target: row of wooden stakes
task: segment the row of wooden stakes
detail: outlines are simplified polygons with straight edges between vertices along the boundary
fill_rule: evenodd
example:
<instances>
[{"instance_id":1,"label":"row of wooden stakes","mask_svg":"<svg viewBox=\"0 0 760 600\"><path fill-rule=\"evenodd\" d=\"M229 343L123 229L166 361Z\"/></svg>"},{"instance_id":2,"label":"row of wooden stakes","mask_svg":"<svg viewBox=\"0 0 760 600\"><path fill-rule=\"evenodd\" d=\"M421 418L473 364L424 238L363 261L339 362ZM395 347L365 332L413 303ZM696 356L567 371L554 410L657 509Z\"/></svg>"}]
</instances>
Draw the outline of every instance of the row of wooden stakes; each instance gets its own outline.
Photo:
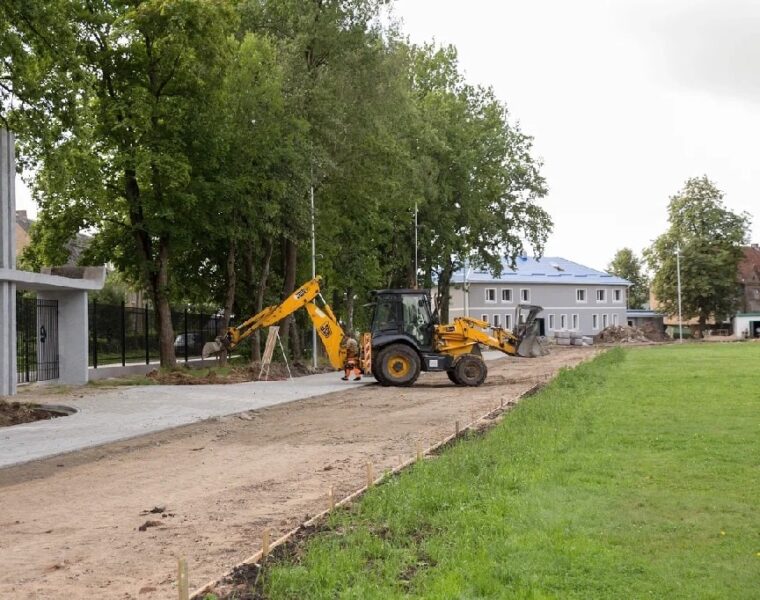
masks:
<instances>
[{"instance_id":1,"label":"row of wooden stakes","mask_svg":"<svg viewBox=\"0 0 760 600\"><path fill-rule=\"evenodd\" d=\"M371 462L366 462L366 485L339 502L336 501L334 486L330 486L327 493L327 510L309 520L306 524L310 524L325 515L333 511L337 505L345 503L361 494L392 474L416 462L421 462L427 454L444 444L459 437L463 431L458 420L455 423L454 433L424 451L420 440L416 444L416 452L413 459L403 461L399 456L399 465L394 469L387 469L381 478L375 478L374 467ZM179 600L190 600L187 560L181 557L178 561L178 584ZM261 550L249 559L245 560L242 564L248 564L257 559L262 562L268 557L272 549L270 528L265 528L262 533L262 539ZM502 398L498 407L494 407L484 416L476 419L474 410L471 414L471 423L464 428L467 429L480 420L504 408L504 399ZM197 594L207 590L209 583L195 592L192 597L197 598ZM285 538L289 537L290 533L277 541L277 545Z\"/></svg>"}]
</instances>

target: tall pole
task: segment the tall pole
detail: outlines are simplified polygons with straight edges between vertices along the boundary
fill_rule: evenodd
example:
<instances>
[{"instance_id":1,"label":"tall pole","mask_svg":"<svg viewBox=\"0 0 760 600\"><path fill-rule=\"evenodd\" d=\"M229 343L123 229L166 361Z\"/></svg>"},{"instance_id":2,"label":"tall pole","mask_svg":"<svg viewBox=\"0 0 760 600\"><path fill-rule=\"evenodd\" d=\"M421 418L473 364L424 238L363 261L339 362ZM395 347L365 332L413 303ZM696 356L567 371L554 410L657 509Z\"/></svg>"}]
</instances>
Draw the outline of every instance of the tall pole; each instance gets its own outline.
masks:
<instances>
[{"instance_id":1,"label":"tall pole","mask_svg":"<svg viewBox=\"0 0 760 600\"><path fill-rule=\"evenodd\" d=\"M311 236L312 270L312 279L316 277L316 250L315 227L315 214L314 191L313 183L310 187L311 226ZM312 347L313 367L317 369L317 334L316 327L312 326Z\"/></svg>"},{"instance_id":2,"label":"tall pole","mask_svg":"<svg viewBox=\"0 0 760 600\"><path fill-rule=\"evenodd\" d=\"M679 343L683 343L683 333L682 310L681 287L680 255L680 245L677 245L676 251L677 265L677 282L678 302L679 324Z\"/></svg>"},{"instance_id":3,"label":"tall pole","mask_svg":"<svg viewBox=\"0 0 760 600\"><path fill-rule=\"evenodd\" d=\"M468 270L467 260L466 256L464 260L463 279L464 303L464 316L469 317L469 291L467 282Z\"/></svg>"},{"instance_id":4,"label":"tall pole","mask_svg":"<svg viewBox=\"0 0 760 600\"><path fill-rule=\"evenodd\" d=\"M414 254L414 286L416 290L418 287L418 206L415 200L414 221L414 247L415 245Z\"/></svg>"}]
</instances>

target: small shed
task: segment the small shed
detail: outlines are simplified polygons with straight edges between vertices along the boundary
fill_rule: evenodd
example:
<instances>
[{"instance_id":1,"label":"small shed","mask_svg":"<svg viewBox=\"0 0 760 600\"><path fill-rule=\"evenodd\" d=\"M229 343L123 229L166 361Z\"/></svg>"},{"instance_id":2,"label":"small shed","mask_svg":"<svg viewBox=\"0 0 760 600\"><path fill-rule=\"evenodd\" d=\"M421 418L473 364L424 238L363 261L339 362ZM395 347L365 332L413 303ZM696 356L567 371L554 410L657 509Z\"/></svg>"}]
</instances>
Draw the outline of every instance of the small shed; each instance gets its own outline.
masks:
<instances>
[{"instance_id":1,"label":"small shed","mask_svg":"<svg viewBox=\"0 0 760 600\"><path fill-rule=\"evenodd\" d=\"M738 339L748 339L746 338L756 339L760 338L760 312L753 312L741 313L742 312L736 314L733 321L733 330L734 336Z\"/></svg>"},{"instance_id":2,"label":"small shed","mask_svg":"<svg viewBox=\"0 0 760 600\"><path fill-rule=\"evenodd\" d=\"M654 311L646 309L628 309L626 314L628 326L640 328L652 328L665 333L664 314Z\"/></svg>"}]
</instances>

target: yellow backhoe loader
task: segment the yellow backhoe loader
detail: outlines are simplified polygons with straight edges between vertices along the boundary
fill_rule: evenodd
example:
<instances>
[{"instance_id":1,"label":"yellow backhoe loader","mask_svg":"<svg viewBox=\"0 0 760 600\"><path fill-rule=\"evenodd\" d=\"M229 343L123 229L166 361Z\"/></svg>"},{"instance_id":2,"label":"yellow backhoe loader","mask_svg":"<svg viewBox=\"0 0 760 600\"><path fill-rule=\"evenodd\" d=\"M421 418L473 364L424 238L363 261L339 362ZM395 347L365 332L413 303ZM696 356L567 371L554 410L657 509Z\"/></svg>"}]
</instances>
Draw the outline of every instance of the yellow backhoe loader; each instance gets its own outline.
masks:
<instances>
[{"instance_id":1,"label":"yellow backhoe loader","mask_svg":"<svg viewBox=\"0 0 760 600\"><path fill-rule=\"evenodd\" d=\"M513 321L516 325L514 331L489 326L487 322L467 317L455 318L452 324L440 324L431 310L429 294L425 290L407 289L386 289L373 292L373 311L371 331L363 334L359 342L360 351L359 366L364 373L372 373L378 382L385 386L410 386L416 381L421 371L445 371L454 384L468 386L480 386L486 378L487 368L480 351L480 344L512 356L533 357L546 353L538 340L536 316L543 309L538 306L521 304L516 307ZM257 330L274 325L301 308L306 309L324 345L331 364L336 370L343 369L347 358L345 346L346 333L320 292L321 277L317 276L304 284L279 305L268 307L203 347L204 359L225 349L232 350Z\"/></svg>"}]
</instances>

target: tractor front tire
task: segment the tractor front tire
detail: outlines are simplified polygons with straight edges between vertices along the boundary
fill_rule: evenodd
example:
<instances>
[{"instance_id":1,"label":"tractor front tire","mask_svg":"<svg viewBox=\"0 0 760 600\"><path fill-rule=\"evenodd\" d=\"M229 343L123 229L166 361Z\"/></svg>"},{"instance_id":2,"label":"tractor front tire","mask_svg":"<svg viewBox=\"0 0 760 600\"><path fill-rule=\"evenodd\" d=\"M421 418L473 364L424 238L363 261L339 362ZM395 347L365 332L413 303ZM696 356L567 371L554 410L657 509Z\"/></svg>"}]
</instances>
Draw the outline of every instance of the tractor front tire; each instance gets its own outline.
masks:
<instances>
[{"instance_id":1,"label":"tractor front tire","mask_svg":"<svg viewBox=\"0 0 760 600\"><path fill-rule=\"evenodd\" d=\"M461 385L476 387L481 385L485 381L487 374L487 366L481 357L469 354L458 359L454 367L454 377L458 380L457 382Z\"/></svg>"},{"instance_id":2,"label":"tractor front tire","mask_svg":"<svg viewBox=\"0 0 760 600\"><path fill-rule=\"evenodd\" d=\"M380 351L377 356L377 364L375 368L379 377L375 377L382 386L410 386L418 379L421 369L420 358L415 350L404 344L391 344Z\"/></svg>"},{"instance_id":3,"label":"tractor front tire","mask_svg":"<svg viewBox=\"0 0 760 600\"><path fill-rule=\"evenodd\" d=\"M464 385L457 377L455 369L451 368L446 371L447 375L451 382L457 385Z\"/></svg>"}]
</instances>

